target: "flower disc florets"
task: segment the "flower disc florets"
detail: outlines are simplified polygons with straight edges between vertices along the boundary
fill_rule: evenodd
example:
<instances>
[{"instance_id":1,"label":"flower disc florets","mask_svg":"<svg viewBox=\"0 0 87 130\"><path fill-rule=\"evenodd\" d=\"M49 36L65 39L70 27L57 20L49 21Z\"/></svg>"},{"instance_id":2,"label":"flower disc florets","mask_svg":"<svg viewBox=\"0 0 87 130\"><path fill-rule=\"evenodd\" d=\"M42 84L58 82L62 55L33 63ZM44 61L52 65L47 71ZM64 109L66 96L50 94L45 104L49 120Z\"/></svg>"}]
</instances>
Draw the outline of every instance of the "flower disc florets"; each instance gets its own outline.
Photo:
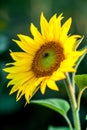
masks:
<instances>
[{"instance_id":1,"label":"flower disc florets","mask_svg":"<svg viewBox=\"0 0 87 130\"><path fill-rule=\"evenodd\" d=\"M53 72L57 70L60 66L60 64L64 59L63 49L58 43L52 42L48 42L50 43L47 43L42 46L41 47L36 53L34 58L33 61L32 66L32 70L36 76L36 77L40 78L39 77L49 76L52 75Z\"/></svg>"}]
</instances>

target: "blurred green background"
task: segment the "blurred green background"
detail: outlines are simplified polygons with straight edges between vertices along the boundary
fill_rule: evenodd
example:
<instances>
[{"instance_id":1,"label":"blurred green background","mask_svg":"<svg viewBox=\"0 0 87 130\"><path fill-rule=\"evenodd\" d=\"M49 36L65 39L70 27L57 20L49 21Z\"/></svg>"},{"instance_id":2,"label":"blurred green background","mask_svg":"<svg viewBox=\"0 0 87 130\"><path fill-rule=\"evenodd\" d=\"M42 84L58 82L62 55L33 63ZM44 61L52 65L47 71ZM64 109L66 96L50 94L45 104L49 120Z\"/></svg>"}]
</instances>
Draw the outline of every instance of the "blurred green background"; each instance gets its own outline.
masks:
<instances>
[{"instance_id":1,"label":"blurred green background","mask_svg":"<svg viewBox=\"0 0 87 130\"><path fill-rule=\"evenodd\" d=\"M87 35L86 37L87 31L87 0L0 0L0 130L47 130L48 126L52 125L55 126L67 126L66 122L65 121L62 117L51 110L48 109L40 106L30 104L25 107L25 100L23 96L20 101L16 102L15 100L16 96L16 92L15 94L9 96L10 88L5 87L7 86L8 80L6 80L6 73L1 70L5 67L5 64L12 61L11 57L9 55L9 49L13 50L14 51L20 51L20 49L13 41L12 43L12 39L17 39L17 34L21 33L27 35L31 35L29 29L30 23L33 22L39 29L39 20L41 12L44 12L45 17L49 20L49 19L54 13L58 13L59 14L63 12L65 18L63 22L68 18L72 16L73 20L72 26L70 30L70 33L83 35L85 36L80 48L85 46L86 45L87 47ZM59 82L60 92L58 93L51 90L47 89L45 95L40 95L42 94L38 91L34 97L32 99L48 98L53 97L60 97L64 98L68 100L65 89L61 82ZM82 130L85 130L87 123L84 119L85 118L85 114L87 114L87 92L84 92L84 94L81 101L81 116ZM80 65L77 73L83 73L87 74L87 55ZM72 121L71 112L68 113Z\"/></svg>"}]
</instances>

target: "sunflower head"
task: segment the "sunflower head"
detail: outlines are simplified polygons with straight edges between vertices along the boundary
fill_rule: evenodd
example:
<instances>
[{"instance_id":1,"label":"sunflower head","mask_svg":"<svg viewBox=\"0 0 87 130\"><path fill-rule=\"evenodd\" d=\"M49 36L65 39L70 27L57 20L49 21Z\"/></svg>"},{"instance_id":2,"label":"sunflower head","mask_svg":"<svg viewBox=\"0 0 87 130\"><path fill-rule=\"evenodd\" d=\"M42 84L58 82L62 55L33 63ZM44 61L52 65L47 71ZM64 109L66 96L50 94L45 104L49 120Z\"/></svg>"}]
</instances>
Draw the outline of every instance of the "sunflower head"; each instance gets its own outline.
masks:
<instances>
[{"instance_id":1,"label":"sunflower head","mask_svg":"<svg viewBox=\"0 0 87 130\"><path fill-rule=\"evenodd\" d=\"M33 38L20 34L17 36L21 39L19 40L14 40L15 43L21 48L22 48L23 52L12 52L11 50L10 54L14 61L13 63L9 63L10 67L5 68L4 71L8 72L7 78L10 79L8 86L12 85L13 86L10 93L11 94L16 91L17 91L17 102L21 97L21 96L25 95L26 100L28 103L31 98L40 87L40 89L42 94L44 94L46 89L46 86L53 90L59 91L57 84L56 86L56 81L66 78L65 75L66 72L73 72L75 71L74 67L76 62L78 59L85 51L76 51L76 49L75 44L78 38L82 37L78 35L69 35L68 32L70 28L72 20L70 17L62 26L61 23L62 18L63 20L62 14L58 16L55 14L51 17L49 21L47 21L43 14L44 13L41 13L40 20L40 25L41 31L39 32L37 28L32 24L31 23L30 30L33 36Z\"/></svg>"},{"instance_id":2,"label":"sunflower head","mask_svg":"<svg viewBox=\"0 0 87 130\"><path fill-rule=\"evenodd\" d=\"M59 66L60 68L60 64L63 60L64 59L63 48L56 43L54 42L49 42L42 46L41 47L36 53L34 59L33 58L32 70L36 76L37 77L51 76L53 72L57 70L58 68Z\"/></svg>"}]
</instances>

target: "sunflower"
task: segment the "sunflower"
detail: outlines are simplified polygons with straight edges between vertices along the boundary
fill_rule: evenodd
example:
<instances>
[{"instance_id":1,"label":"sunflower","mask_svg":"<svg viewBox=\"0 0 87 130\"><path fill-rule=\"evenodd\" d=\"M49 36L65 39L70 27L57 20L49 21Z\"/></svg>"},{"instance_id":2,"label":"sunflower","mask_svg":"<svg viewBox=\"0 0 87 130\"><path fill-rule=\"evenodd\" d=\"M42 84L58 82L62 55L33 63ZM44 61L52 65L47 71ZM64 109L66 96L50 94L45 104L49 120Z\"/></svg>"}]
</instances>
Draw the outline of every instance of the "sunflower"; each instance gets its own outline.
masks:
<instances>
[{"instance_id":1,"label":"sunflower","mask_svg":"<svg viewBox=\"0 0 87 130\"><path fill-rule=\"evenodd\" d=\"M40 18L40 22L41 34L38 30L31 22L30 30L32 34L32 38L28 36L20 34L18 36L20 40L12 40L24 51L22 52L14 52L10 51L10 54L14 61L13 63L8 63L6 69L5 67L4 71L8 72L7 79L10 79L7 86L12 86L12 90L11 88L10 94L17 91L17 95L16 99L17 101L24 95L27 102L28 104L29 102L29 101L39 88L40 88L42 94L44 94L46 89L46 86L53 90L54 90L58 91L59 89L57 85L56 86L56 81L58 81L66 78L65 73L68 72L73 72L77 71L74 68L75 64L78 59L85 51L76 51L75 43L76 43L78 38L82 38L81 37L80 35L69 35L68 32L70 28L72 20L71 18L65 21L66 22L62 25L61 26L61 21L63 18L61 13L58 17L57 14L54 14L49 21L47 21L42 12Z\"/></svg>"}]
</instances>

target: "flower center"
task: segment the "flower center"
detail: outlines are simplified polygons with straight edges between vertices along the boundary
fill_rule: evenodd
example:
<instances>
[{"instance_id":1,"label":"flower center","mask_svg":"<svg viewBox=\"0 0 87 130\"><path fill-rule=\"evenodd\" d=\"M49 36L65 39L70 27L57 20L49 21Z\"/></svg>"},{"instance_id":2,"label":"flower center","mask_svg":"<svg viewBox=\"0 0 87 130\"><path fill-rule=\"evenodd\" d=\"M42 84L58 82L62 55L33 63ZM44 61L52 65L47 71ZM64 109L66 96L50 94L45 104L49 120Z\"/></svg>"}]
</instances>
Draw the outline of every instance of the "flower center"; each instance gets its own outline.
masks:
<instances>
[{"instance_id":1,"label":"flower center","mask_svg":"<svg viewBox=\"0 0 87 130\"><path fill-rule=\"evenodd\" d=\"M64 59L63 49L58 43L52 42L48 42L50 43L47 43L42 46L41 47L36 53L34 58L33 61L32 66L32 70L34 73L36 77L41 77L48 76L52 75L53 72L57 70L60 66L60 64Z\"/></svg>"}]
</instances>

